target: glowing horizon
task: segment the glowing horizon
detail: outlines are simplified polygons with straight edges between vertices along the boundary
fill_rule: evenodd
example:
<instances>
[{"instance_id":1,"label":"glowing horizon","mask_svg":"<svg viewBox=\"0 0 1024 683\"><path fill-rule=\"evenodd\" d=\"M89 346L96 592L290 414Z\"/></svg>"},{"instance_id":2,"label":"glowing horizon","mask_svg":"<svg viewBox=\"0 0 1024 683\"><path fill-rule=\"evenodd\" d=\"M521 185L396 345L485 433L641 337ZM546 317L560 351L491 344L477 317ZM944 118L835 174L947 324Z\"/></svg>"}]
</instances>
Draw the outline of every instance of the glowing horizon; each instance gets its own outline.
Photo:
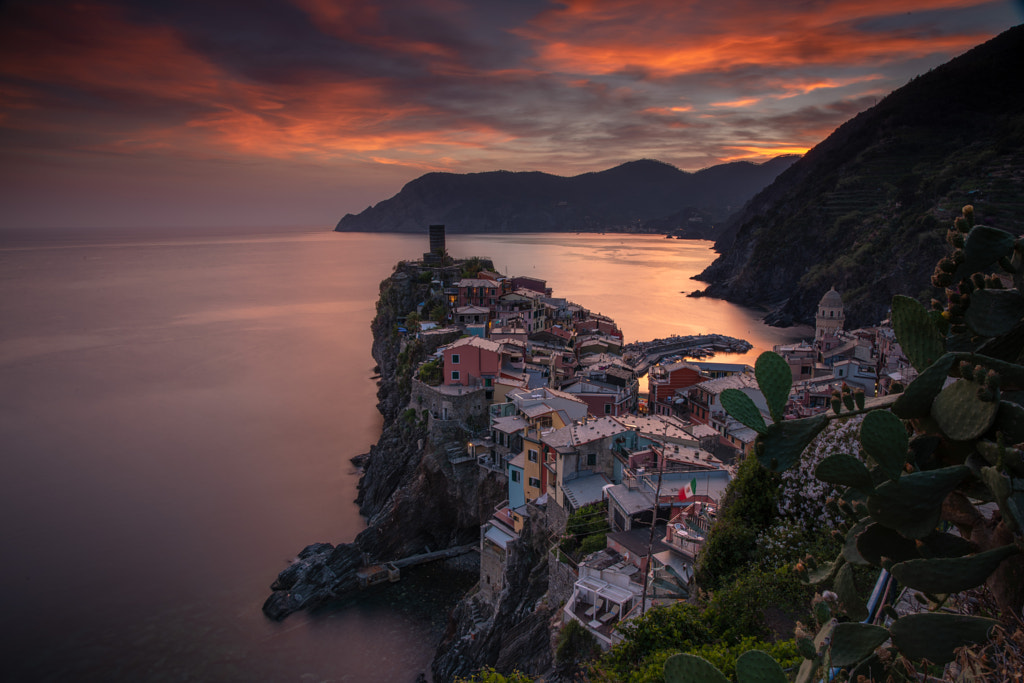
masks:
<instances>
[{"instance_id":1,"label":"glowing horizon","mask_svg":"<svg viewBox=\"0 0 1024 683\"><path fill-rule=\"evenodd\" d=\"M672 0L585 0L473 3L463 0L381 0L359 3L328 0L277 0L245 14L214 3L97 0L88 4L54 1L5 3L0 13L0 133L3 137L0 227L47 225L208 224L327 224L389 197L415 177L430 171L538 170L565 176L601 170L638 158L655 158L689 171L740 159L759 161L812 148L838 126L913 77L1021 22L1020 2L971 0L841 0L767 5L749 0L679 3Z\"/></svg>"}]
</instances>

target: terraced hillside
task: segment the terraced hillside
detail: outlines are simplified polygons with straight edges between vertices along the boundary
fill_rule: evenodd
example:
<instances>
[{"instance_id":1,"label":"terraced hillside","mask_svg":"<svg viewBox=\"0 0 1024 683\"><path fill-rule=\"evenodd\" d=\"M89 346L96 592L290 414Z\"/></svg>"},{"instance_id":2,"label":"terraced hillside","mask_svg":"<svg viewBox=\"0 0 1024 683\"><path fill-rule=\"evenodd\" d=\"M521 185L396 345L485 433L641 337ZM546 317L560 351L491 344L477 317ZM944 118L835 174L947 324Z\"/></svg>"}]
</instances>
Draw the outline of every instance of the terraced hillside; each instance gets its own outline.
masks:
<instances>
[{"instance_id":1,"label":"terraced hillside","mask_svg":"<svg viewBox=\"0 0 1024 683\"><path fill-rule=\"evenodd\" d=\"M1024 88L1020 88L1020 74L1024 72L1024 26L1018 26L906 85L842 126L751 200L726 229L716 246L722 255L698 278L710 283L707 294L766 309L769 321L781 324L812 321L816 302L832 285L842 292L850 324L868 324L884 317L893 293L930 297L929 275L945 247L944 232L964 204L973 204L982 222L1018 232L1024 230Z\"/></svg>"}]
</instances>

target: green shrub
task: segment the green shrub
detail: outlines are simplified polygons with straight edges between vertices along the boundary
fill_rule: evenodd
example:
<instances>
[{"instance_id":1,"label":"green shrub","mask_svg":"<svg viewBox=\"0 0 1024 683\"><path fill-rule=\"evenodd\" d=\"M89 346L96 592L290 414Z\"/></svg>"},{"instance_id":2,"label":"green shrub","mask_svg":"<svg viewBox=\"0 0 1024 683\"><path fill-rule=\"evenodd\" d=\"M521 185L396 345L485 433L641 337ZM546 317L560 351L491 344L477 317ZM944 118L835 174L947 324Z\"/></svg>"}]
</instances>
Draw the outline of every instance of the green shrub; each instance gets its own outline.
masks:
<instances>
[{"instance_id":1,"label":"green shrub","mask_svg":"<svg viewBox=\"0 0 1024 683\"><path fill-rule=\"evenodd\" d=\"M756 557L758 536L778 519L777 501L782 479L780 475L761 468L755 457L747 457L739 466L736 477L729 485L723 497L716 522L698 556L695 568L696 582L705 590L715 590L728 583L732 577L744 572Z\"/></svg>"},{"instance_id":2,"label":"green shrub","mask_svg":"<svg viewBox=\"0 0 1024 683\"><path fill-rule=\"evenodd\" d=\"M418 379L425 384L432 386L437 386L441 384L443 377L443 358L437 358L420 365L417 375Z\"/></svg>"},{"instance_id":3,"label":"green shrub","mask_svg":"<svg viewBox=\"0 0 1024 683\"><path fill-rule=\"evenodd\" d=\"M739 656L750 650L760 650L769 654L785 669L796 667L802 662L802 658L793 639L771 643L761 641L753 637L746 637L735 643L730 644L722 643L705 644L688 652L691 654L700 656L713 664L729 678L735 681L736 669L735 664ZM662 664L662 673L664 668Z\"/></svg>"},{"instance_id":4,"label":"green shrub","mask_svg":"<svg viewBox=\"0 0 1024 683\"><path fill-rule=\"evenodd\" d=\"M490 667L486 667L479 672L468 678L457 677L454 683L531 683L535 680L517 670L507 676L499 673L495 669Z\"/></svg>"},{"instance_id":5,"label":"green shrub","mask_svg":"<svg viewBox=\"0 0 1024 683\"><path fill-rule=\"evenodd\" d=\"M663 651L676 652L708 642L717 636L705 619L701 607L685 603L678 603L668 607L651 609L638 618L622 623L618 628L624 639L601 658L600 667L624 679L629 672L638 667L653 654Z\"/></svg>"},{"instance_id":6,"label":"green shrub","mask_svg":"<svg viewBox=\"0 0 1024 683\"><path fill-rule=\"evenodd\" d=\"M597 533L585 537L581 543L579 549L580 556L584 557L607 547L607 534L603 533Z\"/></svg>"},{"instance_id":7,"label":"green shrub","mask_svg":"<svg viewBox=\"0 0 1024 683\"><path fill-rule=\"evenodd\" d=\"M705 612L705 618L711 622L715 631L721 634L723 639L733 642L746 637L774 638L790 635L792 626L798 620L808 621L811 601L815 591L790 569L779 568L772 570L752 569L740 575L727 586L715 592ZM774 615L787 623L782 633L776 633L772 631L769 615Z\"/></svg>"},{"instance_id":8,"label":"green shrub","mask_svg":"<svg viewBox=\"0 0 1024 683\"><path fill-rule=\"evenodd\" d=\"M601 648L593 634L575 619L571 619L559 632L556 645L555 660L560 667L574 669L582 662L592 659L601 653Z\"/></svg>"},{"instance_id":9,"label":"green shrub","mask_svg":"<svg viewBox=\"0 0 1024 683\"><path fill-rule=\"evenodd\" d=\"M623 624L620 628L624 641L616 645L591 667L591 680L612 683L662 683L664 679L664 663L671 656L682 652L695 654L709 660L729 675L735 671L735 661L744 651L758 649L769 653L785 667L797 665L800 659L794 640L768 642L749 635L731 639L725 636L708 611L692 604L678 603L669 607L652 609L640 618ZM744 611L742 607L737 608L737 613ZM738 591L735 598L741 599Z\"/></svg>"}]
</instances>

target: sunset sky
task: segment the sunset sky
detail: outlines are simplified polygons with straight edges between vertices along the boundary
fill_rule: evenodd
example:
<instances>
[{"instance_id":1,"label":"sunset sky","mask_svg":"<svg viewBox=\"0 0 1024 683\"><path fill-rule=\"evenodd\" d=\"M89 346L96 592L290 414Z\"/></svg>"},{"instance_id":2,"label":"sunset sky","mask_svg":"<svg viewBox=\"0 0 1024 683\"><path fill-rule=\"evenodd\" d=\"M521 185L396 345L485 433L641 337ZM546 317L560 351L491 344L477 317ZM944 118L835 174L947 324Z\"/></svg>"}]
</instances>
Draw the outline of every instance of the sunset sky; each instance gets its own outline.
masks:
<instances>
[{"instance_id":1,"label":"sunset sky","mask_svg":"<svg viewBox=\"0 0 1024 683\"><path fill-rule=\"evenodd\" d=\"M811 148L843 122L915 76L1024 21L1024 2L1017 0L808 0L797 2L753 0L382 0L88 1L10 0L0 3L0 227L265 226L305 225L330 227L346 212L356 213L396 193L407 182L429 171L538 170L565 175L601 170L638 158L655 158L691 171L734 159L762 160Z\"/></svg>"}]
</instances>

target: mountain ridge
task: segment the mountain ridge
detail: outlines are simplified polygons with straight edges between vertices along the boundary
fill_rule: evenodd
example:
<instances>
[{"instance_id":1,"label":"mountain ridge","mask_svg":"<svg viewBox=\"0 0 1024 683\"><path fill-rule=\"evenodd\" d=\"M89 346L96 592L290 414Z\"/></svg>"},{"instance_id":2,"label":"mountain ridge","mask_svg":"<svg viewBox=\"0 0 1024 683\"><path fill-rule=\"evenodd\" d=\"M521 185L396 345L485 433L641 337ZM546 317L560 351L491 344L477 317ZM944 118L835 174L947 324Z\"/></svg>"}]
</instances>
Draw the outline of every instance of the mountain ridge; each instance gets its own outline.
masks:
<instances>
[{"instance_id":1,"label":"mountain ridge","mask_svg":"<svg viewBox=\"0 0 1024 683\"><path fill-rule=\"evenodd\" d=\"M538 171L493 171L463 174L432 172L410 181L395 195L358 214L346 214L334 229L340 232L423 232L428 224L443 223L449 233L605 231L664 232L697 226L701 237L715 238L717 225L796 160L796 156L783 156L758 164L742 161L723 164L691 173L661 161L644 159L627 162L608 169L571 176L559 176Z\"/></svg>"}]
</instances>

